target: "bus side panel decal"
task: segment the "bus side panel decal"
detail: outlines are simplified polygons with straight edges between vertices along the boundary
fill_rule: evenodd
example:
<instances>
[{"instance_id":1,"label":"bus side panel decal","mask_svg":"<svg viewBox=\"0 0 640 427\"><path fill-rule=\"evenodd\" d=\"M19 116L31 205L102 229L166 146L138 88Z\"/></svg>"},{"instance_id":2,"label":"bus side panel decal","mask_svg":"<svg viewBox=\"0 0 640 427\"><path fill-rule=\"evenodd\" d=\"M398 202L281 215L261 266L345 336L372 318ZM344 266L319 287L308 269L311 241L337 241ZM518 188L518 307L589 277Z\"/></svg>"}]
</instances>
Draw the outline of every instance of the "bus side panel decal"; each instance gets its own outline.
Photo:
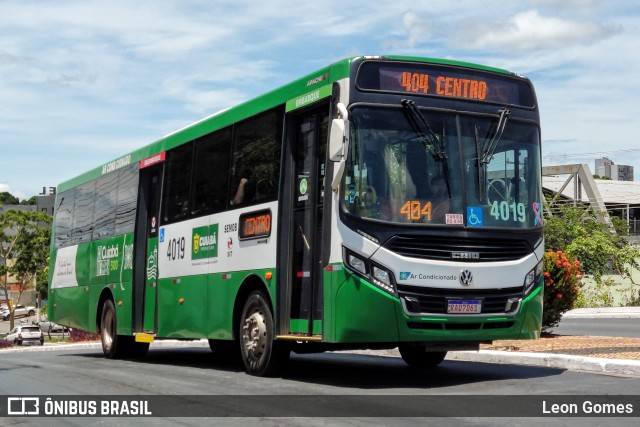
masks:
<instances>
[{"instance_id":1,"label":"bus side panel decal","mask_svg":"<svg viewBox=\"0 0 640 427\"><path fill-rule=\"evenodd\" d=\"M56 260L51 286L52 289L70 287L77 287L78 285L76 273L76 261L78 245L62 248L57 251Z\"/></svg>"}]
</instances>

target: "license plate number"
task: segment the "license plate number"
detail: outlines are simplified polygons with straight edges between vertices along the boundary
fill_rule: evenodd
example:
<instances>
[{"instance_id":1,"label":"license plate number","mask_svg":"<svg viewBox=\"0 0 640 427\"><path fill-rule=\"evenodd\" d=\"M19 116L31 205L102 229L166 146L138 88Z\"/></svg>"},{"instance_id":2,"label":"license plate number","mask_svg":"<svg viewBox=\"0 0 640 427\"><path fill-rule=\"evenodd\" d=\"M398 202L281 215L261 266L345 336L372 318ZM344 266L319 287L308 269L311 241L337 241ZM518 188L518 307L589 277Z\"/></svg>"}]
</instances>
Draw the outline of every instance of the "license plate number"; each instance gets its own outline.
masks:
<instances>
[{"instance_id":1,"label":"license plate number","mask_svg":"<svg viewBox=\"0 0 640 427\"><path fill-rule=\"evenodd\" d=\"M452 314L476 314L481 312L482 300L448 300L447 313Z\"/></svg>"}]
</instances>

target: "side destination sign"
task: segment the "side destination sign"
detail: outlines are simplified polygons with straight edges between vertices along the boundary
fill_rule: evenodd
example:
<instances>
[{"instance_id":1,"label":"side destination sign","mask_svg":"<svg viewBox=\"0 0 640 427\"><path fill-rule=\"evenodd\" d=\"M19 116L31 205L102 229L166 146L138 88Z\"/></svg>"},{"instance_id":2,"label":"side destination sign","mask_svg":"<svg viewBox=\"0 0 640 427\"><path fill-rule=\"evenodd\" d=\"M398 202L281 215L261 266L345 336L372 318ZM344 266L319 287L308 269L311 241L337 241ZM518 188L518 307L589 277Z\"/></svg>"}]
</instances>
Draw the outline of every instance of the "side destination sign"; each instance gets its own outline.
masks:
<instances>
[{"instance_id":1,"label":"side destination sign","mask_svg":"<svg viewBox=\"0 0 640 427\"><path fill-rule=\"evenodd\" d=\"M310 92L303 95L287 101L286 106L286 111L288 112L311 104L319 100L327 97L332 94L332 89L331 85L326 85L322 87Z\"/></svg>"},{"instance_id":2,"label":"side destination sign","mask_svg":"<svg viewBox=\"0 0 640 427\"><path fill-rule=\"evenodd\" d=\"M127 166L131 164L131 155L127 155L116 160L110 162L102 166L102 175L115 171L119 169Z\"/></svg>"}]
</instances>

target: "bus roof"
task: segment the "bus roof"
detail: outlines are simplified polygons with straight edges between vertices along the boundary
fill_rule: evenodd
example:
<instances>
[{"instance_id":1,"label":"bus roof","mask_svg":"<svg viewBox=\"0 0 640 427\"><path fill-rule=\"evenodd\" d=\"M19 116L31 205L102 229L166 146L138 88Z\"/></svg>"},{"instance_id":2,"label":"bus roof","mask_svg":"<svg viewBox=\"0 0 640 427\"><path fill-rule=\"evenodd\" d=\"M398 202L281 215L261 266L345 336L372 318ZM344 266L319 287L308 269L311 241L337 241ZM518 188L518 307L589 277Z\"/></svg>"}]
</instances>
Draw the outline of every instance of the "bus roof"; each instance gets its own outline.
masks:
<instances>
[{"instance_id":1,"label":"bus roof","mask_svg":"<svg viewBox=\"0 0 640 427\"><path fill-rule=\"evenodd\" d=\"M359 56L341 60L298 79L288 84L230 108L222 110L185 127L169 134L154 142L121 157L113 160L80 175L59 184L57 191L60 193L128 165L170 149L255 115L300 96L349 76L350 65L353 61L361 59L382 59L429 63L458 66L503 74L514 75L506 70L470 63L445 59L413 57L389 55L387 56Z\"/></svg>"}]
</instances>

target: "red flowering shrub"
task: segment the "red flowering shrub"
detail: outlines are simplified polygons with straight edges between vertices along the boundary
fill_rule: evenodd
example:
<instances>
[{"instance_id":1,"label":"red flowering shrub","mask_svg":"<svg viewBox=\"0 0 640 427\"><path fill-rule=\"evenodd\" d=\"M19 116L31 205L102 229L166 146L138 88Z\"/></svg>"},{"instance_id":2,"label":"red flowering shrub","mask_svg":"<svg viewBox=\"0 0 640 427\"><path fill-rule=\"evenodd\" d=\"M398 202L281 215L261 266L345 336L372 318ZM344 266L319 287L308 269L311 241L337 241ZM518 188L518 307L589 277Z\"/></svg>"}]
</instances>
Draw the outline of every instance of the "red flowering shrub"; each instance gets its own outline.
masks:
<instances>
[{"instance_id":1,"label":"red flowering shrub","mask_svg":"<svg viewBox=\"0 0 640 427\"><path fill-rule=\"evenodd\" d=\"M5 341L4 339L0 339L0 348L6 348L11 347L13 346L13 342Z\"/></svg>"},{"instance_id":2,"label":"red flowering shrub","mask_svg":"<svg viewBox=\"0 0 640 427\"><path fill-rule=\"evenodd\" d=\"M542 320L542 330L548 330L558 325L563 314L573 308L580 289L582 285L580 281L582 275L580 262L570 255L562 251L552 251L550 250L544 253L544 304Z\"/></svg>"},{"instance_id":3,"label":"red flowering shrub","mask_svg":"<svg viewBox=\"0 0 640 427\"><path fill-rule=\"evenodd\" d=\"M76 329L71 329L69 336L71 342L76 342L93 341L100 340L100 336L96 334Z\"/></svg>"}]
</instances>

